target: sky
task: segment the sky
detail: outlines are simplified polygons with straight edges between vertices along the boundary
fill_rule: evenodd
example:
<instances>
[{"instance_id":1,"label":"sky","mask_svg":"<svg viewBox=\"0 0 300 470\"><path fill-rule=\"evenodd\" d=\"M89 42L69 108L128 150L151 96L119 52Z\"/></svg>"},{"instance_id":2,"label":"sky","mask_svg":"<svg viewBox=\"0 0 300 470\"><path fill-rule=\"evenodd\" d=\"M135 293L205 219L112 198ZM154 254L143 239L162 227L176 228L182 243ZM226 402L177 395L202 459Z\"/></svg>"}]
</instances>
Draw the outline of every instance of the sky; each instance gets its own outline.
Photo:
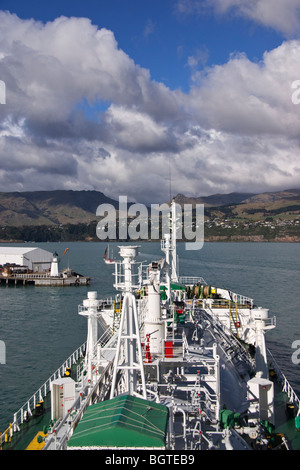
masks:
<instances>
[{"instance_id":1,"label":"sky","mask_svg":"<svg viewBox=\"0 0 300 470\"><path fill-rule=\"evenodd\" d=\"M275 191L300 187L300 104L294 98L300 85L300 27L300 0L138 0L56 0L39 2L31 0L0 0L0 85L0 112L0 191L70 190L98 190L113 198L126 195L129 200L147 204L164 202L179 193L194 197L219 193Z\"/></svg>"}]
</instances>

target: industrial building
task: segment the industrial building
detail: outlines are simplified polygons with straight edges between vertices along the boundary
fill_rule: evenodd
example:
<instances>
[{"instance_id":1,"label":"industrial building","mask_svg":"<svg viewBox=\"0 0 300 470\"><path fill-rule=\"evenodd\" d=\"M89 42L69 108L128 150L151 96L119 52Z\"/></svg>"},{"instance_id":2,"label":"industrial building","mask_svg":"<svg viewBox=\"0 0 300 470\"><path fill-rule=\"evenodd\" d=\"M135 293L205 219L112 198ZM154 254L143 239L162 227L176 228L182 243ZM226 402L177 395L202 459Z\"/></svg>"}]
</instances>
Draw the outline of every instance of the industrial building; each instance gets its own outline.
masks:
<instances>
[{"instance_id":1,"label":"industrial building","mask_svg":"<svg viewBox=\"0 0 300 470\"><path fill-rule=\"evenodd\" d=\"M0 246L0 266L10 265L23 266L34 272L42 272L50 270L53 257L53 253L47 251L39 248L31 247L6 247Z\"/></svg>"}]
</instances>

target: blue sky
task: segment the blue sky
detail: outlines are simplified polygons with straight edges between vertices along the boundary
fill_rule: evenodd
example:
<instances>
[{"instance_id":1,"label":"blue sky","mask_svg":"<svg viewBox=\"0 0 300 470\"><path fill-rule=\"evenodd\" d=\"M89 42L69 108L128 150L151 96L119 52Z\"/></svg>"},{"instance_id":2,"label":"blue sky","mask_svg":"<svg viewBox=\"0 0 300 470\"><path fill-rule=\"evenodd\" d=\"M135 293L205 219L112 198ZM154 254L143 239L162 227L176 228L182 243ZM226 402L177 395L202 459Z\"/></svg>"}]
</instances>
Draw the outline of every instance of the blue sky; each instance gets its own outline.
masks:
<instances>
[{"instance_id":1,"label":"blue sky","mask_svg":"<svg viewBox=\"0 0 300 470\"><path fill-rule=\"evenodd\" d=\"M154 80L161 81L171 88L181 88L186 91L190 85L191 68L188 64L189 57L199 57L198 68L202 68L208 65L221 64L226 62L232 53L244 52L252 60L261 60L263 53L280 45L283 40L283 35L271 28L259 25L246 18L237 17L232 14L216 17L210 9L202 14L185 13L176 7L176 0L154 0L150 2L141 0L113 0L109 2L105 0L56 0L40 2L33 0L3 0L0 4L1 8L17 14L20 18L27 19L32 18L44 22L52 21L60 15L90 18L93 24L112 30L119 45L136 63L150 70L151 76Z\"/></svg>"},{"instance_id":2,"label":"blue sky","mask_svg":"<svg viewBox=\"0 0 300 470\"><path fill-rule=\"evenodd\" d=\"M166 167L171 161L173 192L196 196L237 191L258 192L299 187L299 109L291 100L291 84L300 77L300 0L190 0L138 1L56 0L42 2L17 0L0 0L0 79L6 83L7 103L0 106L0 184L9 190L60 189L97 189L112 197L123 194L140 202L164 202L168 197L169 185Z\"/></svg>"}]
</instances>

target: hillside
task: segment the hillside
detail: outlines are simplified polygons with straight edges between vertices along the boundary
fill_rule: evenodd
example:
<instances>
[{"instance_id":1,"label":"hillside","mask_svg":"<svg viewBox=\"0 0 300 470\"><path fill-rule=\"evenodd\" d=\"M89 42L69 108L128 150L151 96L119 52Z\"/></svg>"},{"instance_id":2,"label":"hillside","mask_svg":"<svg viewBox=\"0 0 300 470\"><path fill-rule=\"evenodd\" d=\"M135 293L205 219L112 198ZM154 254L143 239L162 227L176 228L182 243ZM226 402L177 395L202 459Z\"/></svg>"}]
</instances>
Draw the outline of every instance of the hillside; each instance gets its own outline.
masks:
<instances>
[{"instance_id":1,"label":"hillside","mask_svg":"<svg viewBox=\"0 0 300 470\"><path fill-rule=\"evenodd\" d=\"M118 202L97 191L59 191L18 192L0 193L0 241L61 241L98 240L96 236L96 225L99 220L96 215L97 206L107 203L118 209ZM180 205L189 204L205 204L205 241L300 241L300 188L282 191L257 194L241 193L217 194L206 197L193 198L178 194L174 200Z\"/></svg>"},{"instance_id":2,"label":"hillside","mask_svg":"<svg viewBox=\"0 0 300 470\"><path fill-rule=\"evenodd\" d=\"M205 214L207 218L217 218L221 220L230 219L248 221L262 221L266 219L278 219L291 220L300 215L300 189L292 189L288 190L275 192L269 192L258 194L237 193L223 194L218 194L206 197L192 198L186 197L181 194L177 195L175 199L180 205L189 204L205 204Z\"/></svg>"},{"instance_id":3,"label":"hillside","mask_svg":"<svg viewBox=\"0 0 300 470\"><path fill-rule=\"evenodd\" d=\"M96 219L96 210L99 205L104 203L108 203L116 207L117 202L97 191L70 191L59 190L55 191L17 192L0 193L0 225L19 227L27 225L32 226L65 224L88 223Z\"/></svg>"},{"instance_id":4,"label":"hillside","mask_svg":"<svg viewBox=\"0 0 300 470\"><path fill-rule=\"evenodd\" d=\"M251 196L245 199L238 204L230 204L224 207L213 208L212 210L208 211L210 215L218 214L219 217L251 221L275 220L277 219L288 220L292 220L300 215L300 190L298 189L284 191L264 193Z\"/></svg>"},{"instance_id":5,"label":"hillside","mask_svg":"<svg viewBox=\"0 0 300 470\"><path fill-rule=\"evenodd\" d=\"M202 197L187 197L179 193L175 198L176 203L181 205L186 204L193 204L191 205L200 204L205 204L205 207L215 207L229 205L234 205L239 204L255 195L251 193L237 193L233 193L225 194L215 194L210 196Z\"/></svg>"}]
</instances>

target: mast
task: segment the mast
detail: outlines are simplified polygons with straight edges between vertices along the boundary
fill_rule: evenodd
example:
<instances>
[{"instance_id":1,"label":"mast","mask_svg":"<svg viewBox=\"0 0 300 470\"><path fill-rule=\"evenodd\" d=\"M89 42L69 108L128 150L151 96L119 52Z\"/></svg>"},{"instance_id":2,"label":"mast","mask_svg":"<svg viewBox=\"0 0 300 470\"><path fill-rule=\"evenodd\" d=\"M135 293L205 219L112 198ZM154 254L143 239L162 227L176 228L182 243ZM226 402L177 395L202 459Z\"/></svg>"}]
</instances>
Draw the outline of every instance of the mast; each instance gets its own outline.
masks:
<instances>
[{"instance_id":1,"label":"mast","mask_svg":"<svg viewBox=\"0 0 300 470\"><path fill-rule=\"evenodd\" d=\"M97 291L88 292L87 297L88 298L83 301L83 305L79 307L79 314L88 318L87 344L85 361L87 368L88 381L93 382L94 377L93 370L93 362L95 358L95 352L98 336L98 310L101 304L101 301L97 299L97 294Z\"/></svg>"},{"instance_id":2,"label":"mast","mask_svg":"<svg viewBox=\"0 0 300 470\"><path fill-rule=\"evenodd\" d=\"M161 248L164 253L165 253L166 267L165 273L166 277L166 283L167 289L166 296L167 294L167 299L170 300L171 296L171 278L170 269L171 249L170 234L165 234L164 239L161 244Z\"/></svg>"},{"instance_id":3,"label":"mast","mask_svg":"<svg viewBox=\"0 0 300 470\"><path fill-rule=\"evenodd\" d=\"M171 280L177 282L178 280L177 265L177 205L174 200L172 200L171 207L171 251L172 255L171 266Z\"/></svg>"},{"instance_id":4,"label":"mast","mask_svg":"<svg viewBox=\"0 0 300 470\"><path fill-rule=\"evenodd\" d=\"M113 398L116 392L118 370L124 372L123 392L133 395L137 393L137 374L140 373L142 382L142 395L146 400L146 388L139 327L136 300L133 292L134 286L132 269L134 264L134 260L138 252L138 246L122 246L120 249L120 254L123 259L122 263L116 263L116 282L115 287L124 291L123 303L122 308L119 332L113 372L112 384L110 398Z\"/></svg>"},{"instance_id":5,"label":"mast","mask_svg":"<svg viewBox=\"0 0 300 470\"><path fill-rule=\"evenodd\" d=\"M171 293L171 282L178 282L177 252L177 205L173 199L171 203L169 226L169 233L164 233L164 238L161 242L161 250L165 253L166 267L165 271L167 291L167 297L170 301Z\"/></svg>"}]
</instances>

